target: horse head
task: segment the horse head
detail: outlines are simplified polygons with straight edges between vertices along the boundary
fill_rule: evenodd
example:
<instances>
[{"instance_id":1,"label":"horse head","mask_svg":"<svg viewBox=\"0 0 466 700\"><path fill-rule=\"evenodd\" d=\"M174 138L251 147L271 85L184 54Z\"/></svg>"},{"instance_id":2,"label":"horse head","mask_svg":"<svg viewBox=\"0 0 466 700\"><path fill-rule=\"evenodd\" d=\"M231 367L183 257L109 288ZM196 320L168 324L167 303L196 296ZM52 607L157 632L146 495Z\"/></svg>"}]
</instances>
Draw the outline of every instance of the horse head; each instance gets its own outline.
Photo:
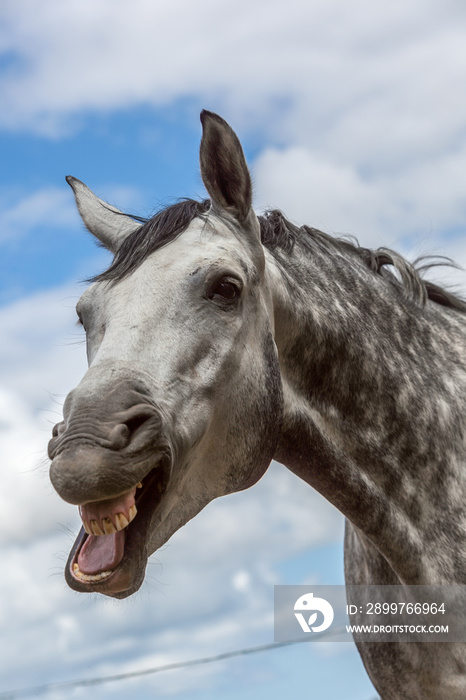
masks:
<instances>
[{"instance_id":1,"label":"horse head","mask_svg":"<svg viewBox=\"0 0 466 700\"><path fill-rule=\"evenodd\" d=\"M80 181L68 177L84 224L115 257L111 269L96 278L77 303L77 314L86 332L89 369L64 403L64 420L55 426L49 448L51 481L62 499L79 507L83 524L66 566L66 580L74 590L99 592L123 599L141 586L148 557L214 498L249 487L263 475L274 455L282 419L282 388L273 331L272 305L258 220L252 210L252 182L238 137L223 119L205 110L201 116L203 131L200 152L201 175L211 200L203 206L181 202L143 225L99 199Z\"/></svg>"}]
</instances>

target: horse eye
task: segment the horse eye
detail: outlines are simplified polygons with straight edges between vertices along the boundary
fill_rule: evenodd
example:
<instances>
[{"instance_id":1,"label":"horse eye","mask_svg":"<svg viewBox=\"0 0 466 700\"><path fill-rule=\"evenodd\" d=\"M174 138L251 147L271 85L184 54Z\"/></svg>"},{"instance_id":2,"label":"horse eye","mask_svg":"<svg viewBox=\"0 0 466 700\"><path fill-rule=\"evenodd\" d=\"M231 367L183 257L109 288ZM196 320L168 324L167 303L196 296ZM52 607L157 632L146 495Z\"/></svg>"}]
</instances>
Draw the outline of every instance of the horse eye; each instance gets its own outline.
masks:
<instances>
[{"instance_id":1,"label":"horse eye","mask_svg":"<svg viewBox=\"0 0 466 700\"><path fill-rule=\"evenodd\" d=\"M230 281L226 280L221 280L211 291L209 295L210 299L216 296L219 296L227 300L233 300L239 297L240 291L237 285Z\"/></svg>"}]
</instances>

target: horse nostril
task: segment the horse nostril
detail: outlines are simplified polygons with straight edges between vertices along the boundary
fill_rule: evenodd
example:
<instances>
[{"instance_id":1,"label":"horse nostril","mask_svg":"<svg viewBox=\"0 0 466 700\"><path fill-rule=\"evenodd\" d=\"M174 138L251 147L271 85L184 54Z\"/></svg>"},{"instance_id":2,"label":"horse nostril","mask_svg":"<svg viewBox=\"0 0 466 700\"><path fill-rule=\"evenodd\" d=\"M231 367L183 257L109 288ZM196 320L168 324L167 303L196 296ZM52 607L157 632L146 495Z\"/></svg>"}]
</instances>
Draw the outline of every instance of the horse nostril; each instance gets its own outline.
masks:
<instances>
[{"instance_id":1,"label":"horse nostril","mask_svg":"<svg viewBox=\"0 0 466 700\"><path fill-rule=\"evenodd\" d=\"M52 431L52 435L53 437L57 437L61 435L65 431L66 427L64 421L63 421L59 423L58 423L53 427Z\"/></svg>"},{"instance_id":2,"label":"horse nostril","mask_svg":"<svg viewBox=\"0 0 466 700\"><path fill-rule=\"evenodd\" d=\"M144 423L146 423L150 416L146 414L142 413L131 418L126 421L126 425L128 430L131 435L135 433Z\"/></svg>"},{"instance_id":3,"label":"horse nostril","mask_svg":"<svg viewBox=\"0 0 466 700\"><path fill-rule=\"evenodd\" d=\"M112 449L124 449L134 437L139 428L143 426L148 421L151 416L151 414L146 411L134 410L134 408L125 416L120 414L119 418L120 422L112 428L109 438L112 445Z\"/></svg>"}]
</instances>

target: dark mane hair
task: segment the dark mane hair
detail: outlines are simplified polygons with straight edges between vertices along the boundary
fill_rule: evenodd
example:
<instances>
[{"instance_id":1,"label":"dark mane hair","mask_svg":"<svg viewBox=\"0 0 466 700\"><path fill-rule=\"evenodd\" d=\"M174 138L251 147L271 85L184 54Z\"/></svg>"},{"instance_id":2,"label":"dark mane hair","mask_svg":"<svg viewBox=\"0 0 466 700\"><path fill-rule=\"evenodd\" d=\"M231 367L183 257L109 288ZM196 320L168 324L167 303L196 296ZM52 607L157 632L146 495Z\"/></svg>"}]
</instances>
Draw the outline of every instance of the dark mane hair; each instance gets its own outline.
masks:
<instances>
[{"instance_id":1,"label":"dark mane hair","mask_svg":"<svg viewBox=\"0 0 466 700\"><path fill-rule=\"evenodd\" d=\"M298 227L291 222L278 210L269 210L258 217L260 226L262 244L273 254L279 252L289 256L297 242L311 247L317 245L331 253L337 251L358 257L374 274L378 274L422 306L429 299L440 304L466 313L466 302L459 296L421 277L422 273L435 266L446 265L457 267L450 259L438 256L420 258L411 264L395 252L385 248L374 250L362 247L355 241L334 237L316 229L306 226ZM180 235L196 217L206 219L210 208L210 200L198 201L186 198L164 208L149 219L134 217L142 225L125 239L109 268L88 281L104 281L117 282L135 270L148 256ZM395 272L388 270L387 265L393 266Z\"/></svg>"}]
</instances>

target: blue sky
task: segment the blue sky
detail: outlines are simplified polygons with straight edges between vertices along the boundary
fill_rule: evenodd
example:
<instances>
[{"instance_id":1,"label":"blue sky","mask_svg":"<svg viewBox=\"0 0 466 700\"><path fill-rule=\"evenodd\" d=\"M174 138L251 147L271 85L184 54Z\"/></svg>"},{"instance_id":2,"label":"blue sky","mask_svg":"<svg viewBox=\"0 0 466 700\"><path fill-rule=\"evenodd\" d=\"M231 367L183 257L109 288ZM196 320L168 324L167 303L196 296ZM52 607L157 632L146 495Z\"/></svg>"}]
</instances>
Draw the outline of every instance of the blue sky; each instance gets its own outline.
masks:
<instances>
[{"instance_id":1,"label":"blue sky","mask_svg":"<svg viewBox=\"0 0 466 700\"><path fill-rule=\"evenodd\" d=\"M59 419L63 398L85 372L85 353L73 310L85 279L105 267L109 255L97 247L79 220L65 176L71 174L87 183L99 196L126 211L147 216L175 197L204 195L199 173L200 109L207 108L222 114L239 133L254 177L256 208L279 207L292 219L334 233L355 234L364 246L391 246L411 258L426 252L443 253L466 265L466 198L465 5L459 0L370 3L366 0L320 0L200 2L132 0L5 0L0 9L0 361L0 555L5 576L0 579L0 652L6 664L0 675L0 690L142 668L272 641L271 613L274 583L342 583L342 517L310 488L277 464L254 489L213 503L153 557L142 592L122 603L74 594L65 585L61 571L79 521L75 509L60 501L49 484L45 451L52 424ZM322 700L371 700L375 695L354 648L340 644L324 644L309 648L291 648L195 670L96 688L93 698L164 697L211 699L310 697ZM439 278L464 289L465 273L448 270ZM85 690L72 695L55 692L53 698L85 697Z\"/></svg>"}]
</instances>

